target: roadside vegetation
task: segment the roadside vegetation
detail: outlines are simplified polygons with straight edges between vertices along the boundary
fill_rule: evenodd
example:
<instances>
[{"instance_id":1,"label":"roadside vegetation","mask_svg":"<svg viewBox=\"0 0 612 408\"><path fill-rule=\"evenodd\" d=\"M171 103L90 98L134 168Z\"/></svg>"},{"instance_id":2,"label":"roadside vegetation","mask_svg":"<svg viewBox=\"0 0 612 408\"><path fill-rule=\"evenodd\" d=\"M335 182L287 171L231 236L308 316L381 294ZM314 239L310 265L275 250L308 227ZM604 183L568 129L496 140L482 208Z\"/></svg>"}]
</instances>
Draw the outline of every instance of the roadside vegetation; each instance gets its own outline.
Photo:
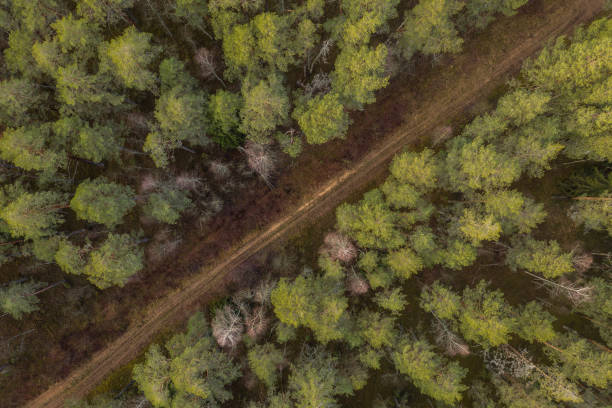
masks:
<instances>
[{"instance_id":1,"label":"roadside vegetation","mask_svg":"<svg viewBox=\"0 0 612 408\"><path fill-rule=\"evenodd\" d=\"M379 408L416 406L521 407L609 407L609 385L612 380L611 286L612 154L610 117L611 100L612 20L603 17L568 38L562 36L526 64L498 100L495 108L476 117L440 148L399 153L390 165L388 179L353 202L340 205L336 211L335 228L325 234L317 252L300 258L290 251L279 253L258 265L270 275L249 289L244 289L190 318L186 331L150 348L133 368L135 385L127 394L127 399L99 396L88 402L73 401L74 407L135 406L147 402L154 407L244 406L249 408L371 406Z\"/></svg>"}]
</instances>

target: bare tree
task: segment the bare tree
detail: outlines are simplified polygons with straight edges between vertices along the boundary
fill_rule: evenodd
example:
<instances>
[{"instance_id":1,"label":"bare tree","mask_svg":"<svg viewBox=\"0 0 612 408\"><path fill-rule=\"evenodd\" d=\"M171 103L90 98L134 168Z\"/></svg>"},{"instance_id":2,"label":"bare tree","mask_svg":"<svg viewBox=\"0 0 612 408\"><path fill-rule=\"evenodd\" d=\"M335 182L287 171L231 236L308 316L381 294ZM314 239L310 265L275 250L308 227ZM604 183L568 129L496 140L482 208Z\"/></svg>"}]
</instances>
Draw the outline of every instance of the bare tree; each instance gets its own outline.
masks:
<instances>
[{"instance_id":1,"label":"bare tree","mask_svg":"<svg viewBox=\"0 0 612 408\"><path fill-rule=\"evenodd\" d=\"M266 315L264 306L257 306L249 313L245 319L247 329L246 331L247 335L253 339L257 339L258 338L265 333L269 326L269 320Z\"/></svg>"},{"instance_id":2,"label":"bare tree","mask_svg":"<svg viewBox=\"0 0 612 408\"><path fill-rule=\"evenodd\" d=\"M435 335L435 340L439 347L445 350L446 354L450 356L460 355L461 356L466 356L470 354L469 346L457 335L450 330L437 316L433 323L433 327Z\"/></svg>"},{"instance_id":3,"label":"bare tree","mask_svg":"<svg viewBox=\"0 0 612 408\"><path fill-rule=\"evenodd\" d=\"M333 259L348 263L352 262L357 257L357 249L348 237L334 231L327 234L324 239L324 245L322 248L322 252L326 253Z\"/></svg>"},{"instance_id":4,"label":"bare tree","mask_svg":"<svg viewBox=\"0 0 612 408\"><path fill-rule=\"evenodd\" d=\"M213 51L203 47L197 50L194 55L194 60L199 68L200 75L204 78L208 78L213 75L223 86L225 89L226 85L216 72L216 65Z\"/></svg>"},{"instance_id":5,"label":"bare tree","mask_svg":"<svg viewBox=\"0 0 612 408\"><path fill-rule=\"evenodd\" d=\"M327 39L322 42L321 47L319 51L315 57L311 60L309 55L307 63L309 73L312 73L315 65L320 59L323 63L327 63L327 57L329 56L332 47L334 43L334 39Z\"/></svg>"},{"instance_id":6,"label":"bare tree","mask_svg":"<svg viewBox=\"0 0 612 408\"><path fill-rule=\"evenodd\" d=\"M232 174L228 165L219 161L211 161L208 166L209 170L216 179L226 179Z\"/></svg>"},{"instance_id":7,"label":"bare tree","mask_svg":"<svg viewBox=\"0 0 612 408\"><path fill-rule=\"evenodd\" d=\"M174 182L177 187L184 190L188 190L192 191L197 190L203 185L201 178L191 173L182 173L175 178Z\"/></svg>"},{"instance_id":8,"label":"bare tree","mask_svg":"<svg viewBox=\"0 0 612 408\"><path fill-rule=\"evenodd\" d=\"M143 193L147 193L151 191L155 190L159 187L160 183L160 181L155 175L148 173L150 174L145 174L142 178L140 184L140 192Z\"/></svg>"},{"instance_id":9,"label":"bare tree","mask_svg":"<svg viewBox=\"0 0 612 408\"><path fill-rule=\"evenodd\" d=\"M240 341L244 328L241 313L230 305L227 305L222 308L218 309L212 322L213 335L221 347L235 347Z\"/></svg>"},{"instance_id":10,"label":"bare tree","mask_svg":"<svg viewBox=\"0 0 612 408\"><path fill-rule=\"evenodd\" d=\"M368 292L370 288L368 282L364 278L353 271L347 279L347 289L352 295L356 296L364 294Z\"/></svg>"},{"instance_id":11,"label":"bare tree","mask_svg":"<svg viewBox=\"0 0 612 408\"><path fill-rule=\"evenodd\" d=\"M577 272L582 273L586 272L589 268L590 269L594 261L593 257L591 254L587 253L583 253L583 254L575 256L573 259L573 265Z\"/></svg>"},{"instance_id":12,"label":"bare tree","mask_svg":"<svg viewBox=\"0 0 612 408\"><path fill-rule=\"evenodd\" d=\"M254 142L250 141L246 143L244 148L240 147L239 149L247 156L247 162L250 168L258 174L270 188L274 188L270 181L272 175L276 167L276 160L273 154L268 147Z\"/></svg>"}]
</instances>

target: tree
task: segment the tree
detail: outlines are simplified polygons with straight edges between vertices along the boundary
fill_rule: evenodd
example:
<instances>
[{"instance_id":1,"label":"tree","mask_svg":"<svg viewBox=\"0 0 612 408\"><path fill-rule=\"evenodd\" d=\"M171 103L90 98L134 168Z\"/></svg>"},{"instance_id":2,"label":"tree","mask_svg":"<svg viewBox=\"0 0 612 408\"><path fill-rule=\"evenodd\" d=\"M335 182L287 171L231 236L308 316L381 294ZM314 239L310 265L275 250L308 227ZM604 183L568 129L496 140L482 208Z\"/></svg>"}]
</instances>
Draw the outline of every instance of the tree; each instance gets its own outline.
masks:
<instances>
[{"instance_id":1,"label":"tree","mask_svg":"<svg viewBox=\"0 0 612 408\"><path fill-rule=\"evenodd\" d=\"M145 361L134 366L132 375L137 384L139 389L143 392L148 401L155 407L170 407L171 396L169 384L170 374L170 361L164 354L161 347L157 344L153 344L149 349L145 355Z\"/></svg>"},{"instance_id":2,"label":"tree","mask_svg":"<svg viewBox=\"0 0 612 408\"><path fill-rule=\"evenodd\" d=\"M309 355L303 355L296 363L291 365L291 373L289 377L289 389L296 408L333 408L340 406L334 398L339 395L347 395L352 393L352 388L347 378L342 375L338 369L338 364L337 359L333 357L323 350L315 349L310 351Z\"/></svg>"},{"instance_id":3,"label":"tree","mask_svg":"<svg viewBox=\"0 0 612 408\"><path fill-rule=\"evenodd\" d=\"M376 48L372 49L365 45L358 48L354 47L348 47L343 49L335 60L335 68L332 74L332 89L341 96L341 102L347 106L361 109L363 105L371 103L375 101L374 92L384 87L388 84L388 76L385 75L385 63L387 55L387 49L383 44L379 44Z\"/></svg>"},{"instance_id":4,"label":"tree","mask_svg":"<svg viewBox=\"0 0 612 408\"><path fill-rule=\"evenodd\" d=\"M283 363L284 359L283 353L271 343L266 343L262 345L255 345L248 353L248 361L251 369L260 380L265 384L268 389L273 389L278 379L277 368Z\"/></svg>"},{"instance_id":5,"label":"tree","mask_svg":"<svg viewBox=\"0 0 612 408\"><path fill-rule=\"evenodd\" d=\"M219 346L233 348L241 341L244 330L243 318L239 310L231 304L226 304L225 306L216 310L214 318L211 325L213 337L215 338Z\"/></svg>"},{"instance_id":6,"label":"tree","mask_svg":"<svg viewBox=\"0 0 612 408\"><path fill-rule=\"evenodd\" d=\"M446 178L446 183L452 191L458 191L465 192L475 190L483 190L487 191L508 186L520 177L521 171L519 163L512 157L497 151L493 145L487 143L481 138L470 139L464 136L460 136L451 140L447 149L446 166L445 174Z\"/></svg>"},{"instance_id":7,"label":"tree","mask_svg":"<svg viewBox=\"0 0 612 408\"><path fill-rule=\"evenodd\" d=\"M78 218L103 224L111 228L121 223L123 218L135 205L135 195L133 191L130 187L111 182L104 177L99 177L93 180L88 179L80 183L70 203L70 207L74 210Z\"/></svg>"},{"instance_id":8,"label":"tree","mask_svg":"<svg viewBox=\"0 0 612 408\"><path fill-rule=\"evenodd\" d=\"M302 274L292 282L282 278L272 292L271 299L275 314L281 322L294 327L305 326L310 328L319 342L325 344L333 340L337 340L343 337L342 323L346 316L346 310L348 306L348 301L344 294L344 288L342 284L328 278L312 276L306 276Z\"/></svg>"},{"instance_id":9,"label":"tree","mask_svg":"<svg viewBox=\"0 0 612 408\"><path fill-rule=\"evenodd\" d=\"M256 55L256 41L250 24L232 24L222 28L227 32L223 36L223 54L227 68L224 73L225 78L229 80L238 78L244 70L251 71L257 71L259 67Z\"/></svg>"},{"instance_id":10,"label":"tree","mask_svg":"<svg viewBox=\"0 0 612 408\"><path fill-rule=\"evenodd\" d=\"M9 283L7 286L0 287L0 309L4 314L8 314L15 319L21 320L24 314L27 314L39 310L38 306L39 300L35 293L40 289L45 286L45 283L32 281L28 282L22 282L17 281Z\"/></svg>"},{"instance_id":11,"label":"tree","mask_svg":"<svg viewBox=\"0 0 612 408\"><path fill-rule=\"evenodd\" d=\"M283 85L280 77L273 75L266 80L262 80L252 87L243 87L243 92L244 104L240 112L241 124L240 131L246 134L249 139L257 143L266 144L269 142L269 136L278 126L286 123L289 118L289 99L287 95L287 91Z\"/></svg>"},{"instance_id":12,"label":"tree","mask_svg":"<svg viewBox=\"0 0 612 408\"><path fill-rule=\"evenodd\" d=\"M510 16L516 13L516 10L528 2L528 0L470 0L466 2L465 9L460 18L465 29L472 26L478 29L484 29L489 23L493 21L496 13L501 13L507 16Z\"/></svg>"},{"instance_id":13,"label":"tree","mask_svg":"<svg viewBox=\"0 0 612 408\"><path fill-rule=\"evenodd\" d=\"M512 316L512 309L505 301L502 293L498 290L492 291L488 289L488 283L481 280L474 288L466 287L462 295L462 305L459 320L459 326L462 333L466 340L475 342L481 345L485 348L493 347L508 343L509 338L515 327L516 321Z\"/></svg>"},{"instance_id":14,"label":"tree","mask_svg":"<svg viewBox=\"0 0 612 408\"><path fill-rule=\"evenodd\" d=\"M461 383L467 373L466 369L461 367L457 362L450 362L434 353L432 345L423 340L411 341L405 338L398 345L391 357L396 368L400 373L407 375L422 393L447 404L455 404L462 399L462 393L468 388Z\"/></svg>"},{"instance_id":15,"label":"tree","mask_svg":"<svg viewBox=\"0 0 612 408\"><path fill-rule=\"evenodd\" d=\"M100 247L94 250L90 254L90 259L83 271L91 282L99 288L104 289L114 285L123 287L129 278L144 268L143 259L145 251L138 247L138 242L134 237L127 234L116 234L110 233Z\"/></svg>"},{"instance_id":16,"label":"tree","mask_svg":"<svg viewBox=\"0 0 612 408\"><path fill-rule=\"evenodd\" d=\"M465 3L455 0L420 0L418 4L406 14L399 39L399 44L404 58L409 59L417 52L421 52L427 55L449 52L460 52L463 41L459 36L452 19L463 7Z\"/></svg>"},{"instance_id":17,"label":"tree","mask_svg":"<svg viewBox=\"0 0 612 408\"><path fill-rule=\"evenodd\" d=\"M474 210L470 208L464 208L461 216L457 221L457 227L460 233L466 240L470 241L473 246L478 246L483 241L494 241L498 240L502 232L502 228L500 224L493 215L478 213Z\"/></svg>"},{"instance_id":18,"label":"tree","mask_svg":"<svg viewBox=\"0 0 612 408\"><path fill-rule=\"evenodd\" d=\"M385 260L386 263L396 276L401 279L408 279L422 270L424 266L423 260L409 247L405 247L398 250L389 252Z\"/></svg>"},{"instance_id":19,"label":"tree","mask_svg":"<svg viewBox=\"0 0 612 408\"><path fill-rule=\"evenodd\" d=\"M402 152L394 157L389 169L394 178L401 183L410 184L417 190L421 192L428 192L434 189L438 186L438 180L441 170L439 159L431 149L426 148L420 152Z\"/></svg>"},{"instance_id":20,"label":"tree","mask_svg":"<svg viewBox=\"0 0 612 408\"><path fill-rule=\"evenodd\" d=\"M272 70L277 70L283 72L287 72L294 59L295 50L293 48L293 43L290 37L292 35L291 20L288 16L280 16L274 13L264 12L254 17L251 23L255 39L255 47L256 55Z\"/></svg>"},{"instance_id":21,"label":"tree","mask_svg":"<svg viewBox=\"0 0 612 408\"><path fill-rule=\"evenodd\" d=\"M209 127L209 132L214 140L223 148L230 148L238 146L243 137L239 130L240 122L240 118L239 113L243 104L242 96L223 90L218 90L215 94L210 97L208 108L211 119L211 123Z\"/></svg>"},{"instance_id":22,"label":"tree","mask_svg":"<svg viewBox=\"0 0 612 408\"><path fill-rule=\"evenodd\" d=\"M161 48L150 44L152 38L152 34L138 32L134 25L125 29L121 36L111 40L107 43L103 43L100 48L100 53L101 69L110 72L119 79L124 86L142 91L155 89L157 79L155 74L147 69L161 52Z\"/></svg>"},{"instance_id":23,"label":"tree","mask_svg":"<svg viewBox=\"0 0 612 408\"><path fill-rule=\"evenodd\" d=\"M87 255L91 249L91 245L88 243L82 248L75 245L66 239L62 239L59 243L58 248L54 256L55 261L64 272L77 275L84 273L85 267L87 264Z\"/></svg>"},{"instance_id":24,"label":"tree","mask_svg":"<svg viewBox=\"0 0 612 408\"><path fill-rule=\"evenodd\" d=\"M348 129L350 122L348 114L340 101L340 96L336 93L329 93L323 96L317 96L304 102L296 107L292 114L293 118L297 121L309 144L321 144L326 142L335 138L344 138Z\"/></svg>"},{"instance_id":25,"label":"tree","mask_svg":"<svg viewBox=\"0 0 612 408\"><path fill-rule=\"evenodd\" d=\"M94 0L77 0L77 12L82 15L92 20L96 20L102 22L115 23L120 20L128 21L124 10L132 7L134 3L134 0L106 0L102 1Z\"/></svg>"},{"instance_id":26,"label":"tree","mask_svg":"<svg viewBox=\"0 0 612 408\"><path fill-rule=\"evenodd\" d=\"M524 269L530 272L544 276L546 278L555 278L573 272L574 270L572 253L563 253L559 245L556 241L538 241L530 237L523 239L518 239L514 241L506 256L506 263L514 270Z\"/></svg>"},{"instance_id":27,"label":"tree","mask_svg":"<svg viewBox=\"0 0 612 408\"><path fill-rule=\"evenodd\" d=\"M594 344L583 338L573 333L567 333L569 334L557 336L551 347L547 347L545 350L549 357L561 364L561 368L564 374L571 378L579 380L590 386L606 389L610 381L612 381L612 354L608 350L599 348Z\"/></svg>"},{"instance_id":28,"label":"tree","mask_svg":"<svg viewBox=\"0 0 612 408\"><path fill-rule=\"evenodd\" d=\"M119 128L111 122L104 124L95 124L91 126L86 122L75 116L61 118L53 124L54 133L72 144L71 149L75 155L96 162L100 162L104 160L117 160L122 143L121 132Z\"/></svg>"},{"instance_id":29,"label":"tree","mask_svg":"<svg viewBox=\"0 0 612 408\"><path fill-rule=\"evenodd\" d=\"M530 342L538 341L542 343L550 341L556 337L556 333L552 325L555 320L555 318L542 308L541 304L534 301L532 301L521 307L519 316L517 319L517 325L516 330L518 335L522 338Z\"/></svg>"},{"instance_id":30,"label":"tree","mask_svg":"<svg viewBox=\"0 0 612 408\"><path fill-rule=\"evenodd\" d=\"M383 347L391 347L393 346L398 335L395 325L396 317L385 316L378 312L363 310L358 317L358 322L359 332L361 336L369 345L375 349L379 349Z\"/></svg>"},{"instance_id":31,"label":"tree","mask_svg":"<svg viewBox=\"0 0 612 408\"><path fill-rule=\"evenodd\" d=\"M377 0L373 1L361 0L342 0L340 6L342 10L343 14L337 18L337 28L334 27L333 31L340 31L335 37L340 37L342 48L353 46L365 45L369 43L372 35L379 33L389 31L388 22L397 16L397 7L400 0Z\"/></svg>"},{"instance_id":32,"label":"tree","mask_svg":"<svg viewBox=\"0 0 612 408\"><path fill-rule=\"evenodd\" d=\"M49 191L42 191L34 193L23 192L0 211L0 216L7 224L11 235L28 239L37 239L55 234L55 228L64 222L64 218L60 211L67 207L65 194Z\"/></svg>"},{"instance_id":33,"label":"tree","mask_svg":"<svg viewBox=\"0 0 612 408\"><path fill-rule=\"evenodd\" d=\"M36 170L44 173L51 174L67 166L67 158L65 152L57 146L53 146L51 142L54 140L51 134L51 126L47 124L21 127L16 129L9 128L4 131L3 136L0 140L0 158L13 163L17 166L27 170Z\"/></svg>"},{"instance_id":34,"label":"tree","mask_svg":"<svg viewBox=\"0 0 612 408\"><path fill-rule=\"evenodd\" d=\"M492 215L500 223L503 233L509 235L513 234L517 232L523 234L529 233L533 229L545 219L547 214L542 203L535 203L532 199L526 197L521 193L515 190L497 190L484 195L483 199L486 212Z\"/></svg>"},{"instance_id":35,"label":"tree","mask_svg":"<svg viewBox=\"0 0 612 408\"><path fill-rule=\"evenodd\" d=\"M181 190L169 188L164 188L159 191L150 194L143 209L144 213L161 222L172 224L176 224L180 217L182 212L193 205L187 194Z\"/></svg>"},{"instance_id":36,"label":"tree","mask_svg":"<svg viewBox=\"0 0 612 408\"><path fill-rule=\"evenodd\" d=\"M426 287L422 290L420 300L420 307L424 310L433 314L440 319L453 320L459 315L462 306L461 303L461 298L449 288L437 281L435 281L430 287Z\"/></svg>"},{"instance_id":37,"label":"tree","mask_svg":"<svg viewBox=\"0 0 612 408\"><path fill-rule=\"evenodd\" d=\"M47 99L47 95L40 88L36 83L24 78L7 79L0 82L0 122L9 126L19 126L26 125L38 116L38 112L42 112L44 103Z\"/></svg>"},{"instance_id":38,"label":"tree","mask_svg":"<svg viewBox=\"0 0 612 408\"><path fill-rule=\"evenodd\" d=\"M612 236L612 199L607 200L579 200L570 208L570 216L575 223L583 226L586 231L592 230L599 231L607 231L610 236ZM607 198L612 198L611 196Z\"/></svg>"},{"instance_id":39,"label":"tree","mask_svg":"<svg viewBox=\"0 0 612 408\"><path fill-rule=\"evenodd\" d=\"M174 6L174 14L177 18L186 22L188 26L206 33L210 37L205 29L207 25L206 20L208 16L207 0L177 0Z\"/></svg>"},{"instance_id":40,"label":"tree","mask_svg":"<svg viewBox=\"0 0 612 408\"><path fill-rule=\"evenodd\" d=\"M360 246L368 248L391 249L395 249L400 247L404 244L405 239L397 228L397 215L392 211L384 201L382 193L378 189L374 189L365 194L360 202L353 204L343 204L336 209L336 216L339 230L355 240Z\"/></svg>"},{"instance_id":41,"label":"tree","mask_svg":"<svg viewBox=\"0 0 612 408\"><path fill-rule=\"evenodd\" d=\"M384 291L377 293L374 298L374 302L383 309L387 310L393 314L398 315L403 312L408 302L405 295L402 293L401 288L397 287L392 289L387 289Z\"/></svg>"},{"instance_id":42,"label":"tree","mask_svg":"<svg viewBox=\"0 0 612 408\"><path fill-rule=\"evenodd\" d=\"M116 93L111 84L108 76L101 74L90 75L83 69L76 64L72 64L58 68L55 76L56 80L57 97L63 103L69 106L77 108L81 112L96 116L100 113L97 109L102 108L106 109L120 106L124 100L124 96ZM95 110L91 105L97 105Z\"/></svg>"},{"instance_id":43,"label":"tree","mask_svg":"<svg viewBox=\"0 0 612 408\"><path fill-rule=\"evenodd\" d=\"M70 58L79 64L84 65L88 60L96 55L96 49L102 40L100 26L94 22L88 20L84 18L78 19L71 14L69 14L51 24L52 28L56 31L56 35L54 39L62 53L70 55Z\"/></svg>"}]
</instances>

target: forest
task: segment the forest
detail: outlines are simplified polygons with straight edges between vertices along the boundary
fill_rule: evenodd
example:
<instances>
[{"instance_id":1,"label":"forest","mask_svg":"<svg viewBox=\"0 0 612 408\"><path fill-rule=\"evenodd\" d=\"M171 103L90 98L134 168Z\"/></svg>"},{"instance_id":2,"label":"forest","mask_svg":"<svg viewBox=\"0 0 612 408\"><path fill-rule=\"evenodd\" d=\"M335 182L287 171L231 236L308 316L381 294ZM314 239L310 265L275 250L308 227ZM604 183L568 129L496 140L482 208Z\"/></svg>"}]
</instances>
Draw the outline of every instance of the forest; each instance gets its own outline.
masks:
<instances>
[{"instance_id":1,"label":"forest","mask_svg":"<svg viewBox=\"0 0 612 408\"><path fill-rule=\"evenodd\" d=\"M520 73L505 86L494 108L477 116L437 144L397 154L383 183L335 209L335 227L323 235L314 252L289 247L260 262L266 277L215 302L189 319L186 329L152 345L133 366L131 386L118 395L105 393L69 401L66 407L353 407L606 407L612 403L608 382L612 379L611 287L612 185L612 20L604 17L566 37L560 37L523 65ZM0 193L0 341L0 387L12 402L29 400L36 395L13 395L9 389L16 375L31 379L41 363L31 362L38 349L23 343L44 310L53 309L54 326L77 320L91 328L106 310L96 310L96 298L106 291L123 290L119 298L130 297L130 284L142 281L145 272L175 257L189 225L203 238L225 208L253 187L274 189L278 175L307 149L346 137L353 112L366 110L395 76L425 62L433 67L446 55L461 52L464 38L486 29L495 19L515 14L529 0L304 0L0 0L1 41L0 84Z\"/></svg>"}]
</instances>

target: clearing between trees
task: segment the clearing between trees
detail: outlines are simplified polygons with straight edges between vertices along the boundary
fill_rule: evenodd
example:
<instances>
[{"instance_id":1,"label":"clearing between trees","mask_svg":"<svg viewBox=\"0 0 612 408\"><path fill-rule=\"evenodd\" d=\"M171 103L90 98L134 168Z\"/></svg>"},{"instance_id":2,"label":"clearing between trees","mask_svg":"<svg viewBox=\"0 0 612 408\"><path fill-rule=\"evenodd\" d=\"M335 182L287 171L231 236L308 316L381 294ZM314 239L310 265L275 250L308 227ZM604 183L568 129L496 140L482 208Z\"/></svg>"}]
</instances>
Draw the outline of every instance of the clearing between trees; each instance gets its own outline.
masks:
<instances>
[{"instance_id":1,"label":"clearing between trees","mask_svg":"<svg viewBox=\"0 0 612 408\"><path fill-rule=\"evenodd\" d=\"M446 75L439 81L446 85L421 103L418 110L400 111L402 125L377 143L372 143L371 151L349 168L333 176L314 190L313 194L305 197L296 208L287 208L282 217L262 230L251 232L234 250L222 255L215 264L201 266L197 274L184 281L180 287L156 303L138 325L133 326L70 375L28 403L26 407L60 408L68 397L83 397L113 371L128 363L142 352L156 335L183 320L197 308L203 298L222 283L226 274L269 245L290 236L296 229L331 211L339 204L386 172L388 163L394 155L408 145L428 142L439 126L457 118L475 103L485 99L487 94L504 83L507 74L517 69L523 60L536 52L547 40L571 31L576 25L589 21L603 9L605 0L568 0L543 3L537 13L545 15L541 25L530 27L529 32L513 33L510 46L495 48L496 39L492 40L492 50L481 50L488 54L486 64L476 58L462 55L455 57L452 75ZM397 102L411 92L400 84L392 87L393 93L367 109L381 113L381 119L398 110ZM523 13L511 19L527 18ZM198 250L197 246L189 253L195 256Z\"/></svg>"}]
</instances>

